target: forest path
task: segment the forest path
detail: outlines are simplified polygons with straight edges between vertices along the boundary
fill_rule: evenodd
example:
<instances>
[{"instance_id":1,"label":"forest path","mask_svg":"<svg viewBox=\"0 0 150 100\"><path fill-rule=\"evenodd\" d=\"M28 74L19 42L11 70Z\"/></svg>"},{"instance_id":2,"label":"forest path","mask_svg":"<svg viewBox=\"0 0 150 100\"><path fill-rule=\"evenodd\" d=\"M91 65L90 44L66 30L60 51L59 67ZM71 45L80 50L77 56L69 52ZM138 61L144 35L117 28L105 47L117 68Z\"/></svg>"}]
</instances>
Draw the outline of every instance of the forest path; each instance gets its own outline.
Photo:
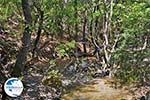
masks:
<instances>
[{"instance_id":1,"label":"forest path","mask_svg":"<svg viewBox=\"0 0 150 100\"><path fill-rule=\"evenodd\" d=\"M117 89L113 87L109 84L112 84L108 82L111 80L107 79L95 79L93 80L88 84L84 85L81 87L77 88L77 89L70 92L71 93L65 94L66 95L62 96L62 100L133 100L133 95L129 92L130 91L124 88L119 88Z\"/></svg>"}]
</instances>

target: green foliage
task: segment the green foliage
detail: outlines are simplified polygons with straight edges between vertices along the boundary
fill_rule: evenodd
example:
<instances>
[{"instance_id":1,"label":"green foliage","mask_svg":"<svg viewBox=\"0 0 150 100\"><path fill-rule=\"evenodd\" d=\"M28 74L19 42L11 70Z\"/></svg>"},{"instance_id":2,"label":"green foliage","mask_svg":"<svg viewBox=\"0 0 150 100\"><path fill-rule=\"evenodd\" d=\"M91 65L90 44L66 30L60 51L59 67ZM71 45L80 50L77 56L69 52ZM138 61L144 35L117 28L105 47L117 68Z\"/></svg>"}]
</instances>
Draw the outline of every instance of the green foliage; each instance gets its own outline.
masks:
<instances>
[{"instance_id":1,"label":"green foliage","mask_svg":"<svg viewBox=\"0 0 150 100\"><path fill-rule=\"evenodd\" d=\"M0 19L3 20L7 20L7 18L13 15L18 8L15 6L21 3L21 1L19 0L0 0L1 4L0 2L0 15L3 15L1 16L0 17Z\"/></svg>"},{"instance_id":2,"label":"green foliage","mask_svg":"<svg viewBox=\"0 0 150 100\"><path fill-rule=\"evenodd\" d=\"M60 43L55 49L55 51L61 56L59 57L63 57L67 56L68 57L70 52L75 48L75 41L74 40L70 42Z\"/></svg>"},{"instance_id":3,"label":"green foliage","mask_svg":"<svg viewBox=\"0 0 150 100\"><path fill-rule=\"evenodd\" d=\"M101 43L105 43L106 42L103 36L104 29L105 25L105 13L108 13L108 22L106 23L112 22L108 25L109 41L107 48L109 53L109 48L111 48L115 37L119 34L119 39L114 51L112 54L110 62L112 66L115 64L121 67L118 70L116 76L124 81L128 83L137 81L141 80L143 73L147 74L148 73L147 69L148 65L142 60L148 58L150 54L149 43L147 43L147 47L145 50L137 51L132 50L142 47L145 42L144 39L145 37L149 36L150 30L149 26L150 26L150 0L126 0L122 1L122 0L118 1L114 0L113 5L112 14L112 18L109 18L111 10L109 9L111 5L107 4L104 8L105 2L102 0L67 0L67 2L60 0L39 0L41 10L44 11L44 15L42 28L42 32L45 33L52 34L54 37L58 35L57 33L73 36L75 36L75 32L77 32L78 38L83 38L83 27L85 16L87 20L86 25L86 37L91 37L97 41L96 46L102 47L104 49ZM5 29L10 33L14 35L20 32L20 30L23 32L24 19L21 14L23 14L21 4L21 0L0 0L0 29L1 26ZM69 57L71 53L74 49L76 44L74 40L67 42L62 42L57 45L54 51L56 51L61 58L65 57ZM33 5L33 1L28 0L31 6L32 17L33 22L37 22L29 29L36 33L39 25L39 19L36 19L39 17L38 13ZM55 78L59 80L60 75L58 71L53 71L48 74L51 77L48 77L47 81L43 81L47 84L51 84L56 81ZM52 65L56 65L55 60L51 60L50 63ZM91 31L93 32L92 37L89 30L90 26L92 28ZM78 29L74 30L77 24ZM102 55L104 54L103 50L99 50L102 51ZM91 40L89 44L92 44ZM52 79L53 81L48 80ZM5 44L0 43L3 45Z\"/></svg>"},{"instance_id":4,"label":"green foliage","mask_svg":"<svg viewBox=\"0 0 150 100\"><path fill-rule=\"evenodd\" d=\"M135 70L133 67L135 66L131 66L127 65L125 66L123 66L117 71L116 76L117 77L120 79L121 79L121 81L123 84L128 83L128 84L133 83L138 81L140 77L139 78L139 73L136 71Z\"/></svg>"},{"instance_id":5,"label":"green foliage","mask_svg":"<svg viewBox=\"0 0 150 100\"><path fill-rule=\"evenodd\" d=\"M114 13L113 19L115 23L113 24L119 23L120 25L120 29L122 33L120 33L120 38L117 47L116 51L113 55L112 59L112 63L115 63L120 66L120 69L117 71L116 76L122 80L125 84L126 83L138 82L144 79L142 77L144 73L148 73L146 71L147 67L148 67L142 59L149 58L149 56L148 52L149 52L148 48L145 48L145 50L139 50L141 51L135 50L133 50L133 48L135 49L142 48L145 42L145 37L148 36L149 30L147 27L149 19L150 14L148 12L150 8L147 4L146 2L139 2L133 1L131 2L127 2L123 4L117 4L116 8L115 9L116 13Z\"/></svg>"},{"instance_id":6,"label":"green foliage","mask_svg":"<svg viewBox=\"0 0 150 100\"><path fill-rule=\"evenodd\" d=\"M50 60L49 64L52 65L56 65L56 60Z\"/></svg>"},{"instance_id":7,"label":"green foliage","mask_svg":"<svg viewBox=\"0 0 150 100\"><path fill-rule=\"evenodd\" d=\"M61 80L62 76L61 72L60 74L58 70L51 70L53 71L49 71L46 75L46 77L45 75L42 81L44 85L48 85L49 86L58 88L59 87L62 85Z\"/></svg>"}]
</instances>

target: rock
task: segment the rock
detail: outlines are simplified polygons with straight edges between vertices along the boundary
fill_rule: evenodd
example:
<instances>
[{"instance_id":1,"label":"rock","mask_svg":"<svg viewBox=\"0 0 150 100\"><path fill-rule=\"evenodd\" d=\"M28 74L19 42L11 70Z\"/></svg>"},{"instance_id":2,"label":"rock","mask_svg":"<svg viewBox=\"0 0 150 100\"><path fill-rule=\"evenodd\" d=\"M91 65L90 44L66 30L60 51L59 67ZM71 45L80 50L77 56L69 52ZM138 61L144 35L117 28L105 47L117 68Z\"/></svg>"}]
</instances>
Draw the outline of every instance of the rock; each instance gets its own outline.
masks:
<instances>
[{"instance_id":1,"label":"rock","mask_svg":"<svg viewBox=\"0 0 150 100\"><path fill-rule=\"evenodd\" d=\"M150 100L150 92L149 90L146 94L146 100Z\"/></svg>"},{"instance_id":2,"label":"rock","mask_svg":"<svg viewBox=\"0 0 150 100\"><path fill-rule=\"evenodd\" d=\"M146 100L145 97L146 96L143 96L139 99L142 100Z\"/></svg>"},{"instance_id":3,"label":"rock","mask_svg":"<svg viewBox=\"0 0 150 100\"><path fill-rule=\"evenodd\" d=\"M93 78L102 77L109 76L110 72L109 70L103 71L99 70L101 71L98 70L95 74L94 72L94 75L92 75Z\"/></svg>"},{"instance_id":4,"label":"rock","mask_svg":"<svg viewBox=\"0 0 150 100\"><path fill-rule=\"evenodd\" d=\"M80 65L83 69L88 67L88 63L86 61L82 61L82 63Z\"/></svg>"},{"instance_id":5,"label":"rock","mask_svg":"<svg viewBox=\"0 0 150 100\"><path fill-rule=\"evenodd\" d=\"M69 80L65 79L67 80L62 80L62 86L64 87L69 85L70 83L71 85L71 80Z\"/></svg>"},{"instance_id":6,"label":"rock","mask_svg":"<svg viewBox=\"0 0 150 100\"><path fill-rule=\"evenodd\" d=\"M107 70L106 69L104 77L105 76L109 76L110 72L111 71Z\"/></svg>"},{"instance_id":7,"label":"rock","mask_svg":"<svg viewBox=\"0 0 150 100\"><path fill-rule=\"evenodd\" d=\"M54 98L52 99L54 100L62 100L60 98L56 97Z\"/></svg>"}]
</instances>

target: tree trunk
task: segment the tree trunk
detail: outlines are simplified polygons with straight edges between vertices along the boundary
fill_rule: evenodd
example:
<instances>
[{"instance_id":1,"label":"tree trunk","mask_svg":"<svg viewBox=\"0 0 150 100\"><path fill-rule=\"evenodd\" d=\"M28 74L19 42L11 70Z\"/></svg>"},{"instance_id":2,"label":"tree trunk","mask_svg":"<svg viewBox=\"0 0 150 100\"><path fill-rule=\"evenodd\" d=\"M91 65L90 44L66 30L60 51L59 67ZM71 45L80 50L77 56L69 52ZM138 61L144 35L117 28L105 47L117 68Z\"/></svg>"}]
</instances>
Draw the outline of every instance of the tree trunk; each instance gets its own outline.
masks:
<instances>
[{"instance_id":1,"label":"tree trunk","mask_svg":"<svg viewBox=\"0 0 150 100\"><path fill-rule=\"evenodd\" d=\"M37 1L35 0L34 3L34 5L38 12L39 20L39 24L36 38L34 43L34 47L32 53L32 58L36 57L35 56L35 52L37 51L38 45L40 40L41 34L43 27L44 13L44 11L42 11L40 5L39 1Z\"/></svg>"},{"instance_id":2,"label":"tree trunk","mask_svg":"<svg viewBox=\"0 0 150 100\"><path fill-rule=\"evenodd\" d=\"M78 38L78 21L77 23L78 17L78 11L77 7L78 3L77 0L74 0L74 9L75 11L74 16L76 20L75 23L75 39L77 42Z\"/></svg>"},{"instance_id":3,"label":"tree trunk","mask_svg":"<svg viewBox=\"0 0 150 100\"><path fill-rule=\"evenodd\" d=\"M87 16L86 11L85 9L84 21L83 26L83 34L82 39L83 37L83 44L82 42L83 46L84 52L86 54L87 53L86 46L86 27L87 21L86 14Z\"/></svg>"},{"instance_id":4,"label":"tree trunk","mask_svg":"<svg viewBox=\"0 0 150 100\"><path fill-rule=\"evenodd\" d=\"M108 64L110 60L111 54L107 51L109 51L108 48L109 44L110 46L109 42L110 38L109 40L111 29L111 21L113 10L113 0L109 0L108 2L108 0L104 0L103 2L104 4L105 14L103 20L103 32L104 40L103 47L104 53L106 60L104 60L105 65L104 69L106 69L107 66L108 68Z\"/></svg>"},{"instance_id":5,"label":"tree trunk","mask_svg":"<svg viewBox=\"0 0 150 100\"><path fill-rule=\"evenodd\" d=\"M14 68L12 72L12 76L18 77L21 76L22 72L24 71L24 67L26 60L30 45L31 36L30 32L31 33L30 27L31 29L32 20L30 8L30 6L28 2L28 0L22 0L22 7L25 20L25 28L23 34L22 43L22 47L19 52L18 54Z\"/></svg>"}]
</instances>

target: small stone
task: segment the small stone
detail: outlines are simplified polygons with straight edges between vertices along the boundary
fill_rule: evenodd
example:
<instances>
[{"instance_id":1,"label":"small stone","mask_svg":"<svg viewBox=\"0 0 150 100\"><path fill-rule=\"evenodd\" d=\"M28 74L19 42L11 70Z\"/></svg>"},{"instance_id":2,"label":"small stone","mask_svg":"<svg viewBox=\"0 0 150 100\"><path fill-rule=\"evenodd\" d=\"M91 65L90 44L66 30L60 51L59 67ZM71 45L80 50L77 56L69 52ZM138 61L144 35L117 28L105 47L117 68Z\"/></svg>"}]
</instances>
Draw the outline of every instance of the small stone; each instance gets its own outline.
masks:
<instances>
[{"instance_id":1,"label":"small stone","mask_svg":"<svg viewBox=\"0 0 150 100\"><path fill-rule=\"evenodd\" d=\"M150 100L150 92L149 90L146 94L146 100Z\"/></svg>"},{"instance_id":2,"label":"small stone","mask_svg":"<svg viewBox=\"0 0 150 100\"><path fill-rule=\"evenodd\" d=\"M146 96L143 96L139 99L142 100L146 100L145 97Z\"/></svg>"}]
</instances>

